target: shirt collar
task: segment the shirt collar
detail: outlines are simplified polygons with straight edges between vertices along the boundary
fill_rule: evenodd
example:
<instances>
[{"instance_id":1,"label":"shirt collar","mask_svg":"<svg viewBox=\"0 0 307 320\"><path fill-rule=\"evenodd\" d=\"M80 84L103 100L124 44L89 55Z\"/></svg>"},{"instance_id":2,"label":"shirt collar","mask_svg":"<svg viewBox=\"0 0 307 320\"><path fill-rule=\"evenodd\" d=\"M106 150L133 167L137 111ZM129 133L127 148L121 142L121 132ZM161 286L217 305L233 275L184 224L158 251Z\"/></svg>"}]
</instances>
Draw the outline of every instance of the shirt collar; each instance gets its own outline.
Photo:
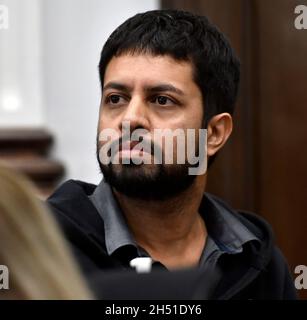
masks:
<instances>
[{"instance_id":1,"label":"shirt collar","mask_svg":"<svg viewBox=\"0 0 307 320\"><path fill-rule=\"evenodd\" d=\"M243 245L248 242L254 240L259 240L250 230L246 228L242 222L229 210L216 201L211 195L205 193L200 206L200 212L205 221L208 234L213 241L210 251L215 250L232 254L243 252ZM129 245L139 248L138 247L131 233L115 197L109 184L102 180L95 190L93 194L89 196L104 222L106 248L109 255L112 255L117 249Z\"/></svg>"},{"instance_id":2,"label":"shirt collar","mask_svg":"<svg viewBox=\"0 0 307 320\"><path fill-rule=\"evenodd\" d=\"M138 246L137 245L130 231L128 226L115 197L109 184L102 180L95 190L93 194L89 198L93 203L100 215L104 222L105 238L106 248L109 255L111 255L119 248L128 245Z\"/></svg>"},{"instance_id":3,"label":"shirt collar","mask_svg":"<svg viewBox=\"0 0 307 320\"><path fill-rule=\"evenodd\" d=\"M232 254L239 253L243 251L243 245L248 242L254 240L259 241L259 239L233 214L232 210L221 204L220 202L216 201L214 197L207 193L205 193L200 206L199 210L205 221L208 233L214 241L220 250Z\"/></svg>"}]
</instances>

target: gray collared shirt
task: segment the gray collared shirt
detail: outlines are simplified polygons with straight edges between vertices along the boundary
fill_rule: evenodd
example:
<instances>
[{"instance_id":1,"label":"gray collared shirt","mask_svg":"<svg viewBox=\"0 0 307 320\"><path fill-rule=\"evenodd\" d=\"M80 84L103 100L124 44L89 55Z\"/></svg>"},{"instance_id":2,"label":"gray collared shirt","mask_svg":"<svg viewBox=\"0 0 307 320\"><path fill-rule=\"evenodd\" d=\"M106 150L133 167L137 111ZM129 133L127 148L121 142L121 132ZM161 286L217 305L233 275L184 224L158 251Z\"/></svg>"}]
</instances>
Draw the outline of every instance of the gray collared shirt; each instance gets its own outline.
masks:
<instances>
[{"instance_id":1,"label":"gray collared shirt","mask_svg":"<svg viewBox=\"0 0 307 320\"><path fill-rule=\"evenodd\" d=\"M210 210L203 212L200 207L200 212L206 223L208 234L206 242L201 256L199 265L203 267L209 264L211 267L216 264L220 256L225 253L232 254L236 254L243 251L243 245L248 242L254 240L260 240L253 234L234 216L227 210L209 196L204 193L204 197L209 203ZM123 246L132 246L136 248L139 256L149 255L143 249L138 246L131 233L120 208L109 184L107 184L103 179L89 198L96 208L104 222L105 234L105 240L107 252L110 256Z\"/></svg>"}]
</instances>

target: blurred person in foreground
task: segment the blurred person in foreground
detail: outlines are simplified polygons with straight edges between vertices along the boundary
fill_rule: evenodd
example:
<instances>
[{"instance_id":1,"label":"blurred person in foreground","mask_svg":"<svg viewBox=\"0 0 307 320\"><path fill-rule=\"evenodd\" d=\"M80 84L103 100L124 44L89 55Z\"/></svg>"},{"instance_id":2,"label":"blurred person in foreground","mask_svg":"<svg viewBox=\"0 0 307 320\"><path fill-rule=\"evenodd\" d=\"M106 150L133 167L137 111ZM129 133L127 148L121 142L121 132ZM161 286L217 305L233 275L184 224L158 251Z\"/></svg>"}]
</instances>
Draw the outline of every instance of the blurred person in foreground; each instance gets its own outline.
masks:
<instances>
[{"instance_id":1,"label":"blurred person in foreground","mask_svg":"<svg viewBox=\"0 0 307 320\"><path fill-rule=\"evenodd\" d=\"M113 32L102 49L99 68L102 93L97 136L97 155L103 178L98 186L79 181L67 181L49 198L48 203L65 231L80 264L86 275L102 270L127 270L133 267L138 268L145 261L150 261L150 267L168 270L195 268L205 273L209 270L216 270L217 279L212 299L296 299L296 294L286 262L279 249L275 246L270 226L261 218L254 214L234 210L220 199L205 192L207 172L196 175L189 175L188 150L183 163L166 163L165 153L172 152L176 160L176 143L172 149L154 139L154 131L158 129L183 130L186 134L189 128L197 131L203 128L207 129L206 154L202 154L199 140L194 140L200 158L211 164L219 150L224 146L232 131L232 118L238 90L240 74L239 62L227 39L207 18L190 13L172 10L158 10L138 14L126 21ZM155 149L161 149L164 157L162 163L128 161L141 159L153 160ZM128 124L132 134L140 129L144 130L137 141L132 138L127 140ZM119 136L106 141L101 133L106 133L108 129ZM110 153L122 160L118 163L105 161ZM134 147L143 141L149 141L147 150Z\"/></svg>"},{"instance_id":2,"label":"blurred person in foreground","mask_svg":"<svg viewBox=\"0 0 307 320\"><path fill-rule=\"evenodd\" d=\"M0 299L62 299L66 300L75 299L92 299L91 294L86 285L72 256L59 228L53 218L35 197L35 189L27 179L0 164L0 265L7 267L9 272L9 289L0 289Z\"/></svg>"}]
</instances>

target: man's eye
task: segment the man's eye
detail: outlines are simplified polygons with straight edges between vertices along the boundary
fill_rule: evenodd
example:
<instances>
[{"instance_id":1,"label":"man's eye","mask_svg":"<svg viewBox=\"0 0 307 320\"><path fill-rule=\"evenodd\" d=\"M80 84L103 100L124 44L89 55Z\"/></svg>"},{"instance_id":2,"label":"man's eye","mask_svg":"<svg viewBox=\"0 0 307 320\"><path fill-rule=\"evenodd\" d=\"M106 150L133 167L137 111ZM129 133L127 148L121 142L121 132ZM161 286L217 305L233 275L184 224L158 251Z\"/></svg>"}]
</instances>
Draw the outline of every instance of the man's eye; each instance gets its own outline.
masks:
<instances>
[{"instance_id":1,"label":"man's eye","mask_svg":"<svg viewBox=\"0 0 307 320\"><path fill-rule=\"evenodd\" d=\"M123 97L122 97L119 95L113 94L109 96L106 99L106 103L113 104L120 104L118 103L123 102Z\"/></svg>"},{"instance_id":2,"label":"man's eye","mask_svg":"<svg viewBox=\"0 0 307 320\"><path fill-rule=\"evenodd\" d=\"M151 101L160 105L167 105L174 104L174 102L169 98L165 96L158 96L152 99L154 101Z\"/></svg>"}]
</instances>

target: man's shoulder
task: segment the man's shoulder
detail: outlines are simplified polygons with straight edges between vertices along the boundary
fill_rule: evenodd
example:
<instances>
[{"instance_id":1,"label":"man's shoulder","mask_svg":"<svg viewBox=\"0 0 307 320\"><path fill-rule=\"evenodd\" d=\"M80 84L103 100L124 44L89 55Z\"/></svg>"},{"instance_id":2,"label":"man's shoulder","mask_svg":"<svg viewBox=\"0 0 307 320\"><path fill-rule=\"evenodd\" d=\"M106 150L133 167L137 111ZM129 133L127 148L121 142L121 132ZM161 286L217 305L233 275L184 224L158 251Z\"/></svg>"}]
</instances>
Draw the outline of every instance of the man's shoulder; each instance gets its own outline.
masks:
<instances>
[{"instance_id":1,"label":"man's shoulder","mask_svg":"<svg viewBox=\"0 0 307 320\"><path fill-rule=\"evenodd\" d=\"M250 270L254 270L250 274L258 275L252 283L248 286L251 290L248 294L257 299L268 299L272 298L277 299L296 299L296 294L287 262L281 251L275 242L275 237L271 226L261 215L244 210L238 210L233 208L223 200L218 197L211 194L206 194L210 199L210 200L230 213L242 222L244 226L257 236L260 241L256 242L250 243L249 247L251 250L246 251L249 255ZM247 293L245 289L241 291L238 296ZM235 270L239 270L243 266L237 265ZM231 277L227 272L227 278ZM234 263L230 256L230 260Z\"/></svg>"},{"instance_id":2,"label":"man's shoulder","mask_svg":"<svg viewBox=\"0 0 307 320\"><path fill-rule=\"evenodd\" d=\"M261 214L241 209L235 209L225 201L217 196L209 193L205 193L207 199L217 207L227 212L233 216L237 219L249 230L254 234L261 240L274 241L274 234L271 226L261 215Z\"/></svg>"},{"instance_id":3,"label":"man's shoulder","mask_svg":"<svg viewBox=\"0 0 307 320\"><path fill-rule=\"evenodd\" d=\"M91 195L94 191L97 185L89 183L83 181L70 179L61 184L47 200L48 202L52 202L56 200L63 199L72 198L78 196L87 196Z\"/></svg>"},{"instance_id":4,"label":"man's shoulder","mask_svg":"<svg viewBox=\"0 0 307 320\"><path fill-rule=\"evenodd\" d=\"M96 209L88 197L94 192L96 185L76 180L68 180L61 185L46 201L47 205L52 213L67 233L73 230L78 233L82 232L86 234L92 233L99 234L103 233L103 222Z\"/></svg>"}]
</instances>

